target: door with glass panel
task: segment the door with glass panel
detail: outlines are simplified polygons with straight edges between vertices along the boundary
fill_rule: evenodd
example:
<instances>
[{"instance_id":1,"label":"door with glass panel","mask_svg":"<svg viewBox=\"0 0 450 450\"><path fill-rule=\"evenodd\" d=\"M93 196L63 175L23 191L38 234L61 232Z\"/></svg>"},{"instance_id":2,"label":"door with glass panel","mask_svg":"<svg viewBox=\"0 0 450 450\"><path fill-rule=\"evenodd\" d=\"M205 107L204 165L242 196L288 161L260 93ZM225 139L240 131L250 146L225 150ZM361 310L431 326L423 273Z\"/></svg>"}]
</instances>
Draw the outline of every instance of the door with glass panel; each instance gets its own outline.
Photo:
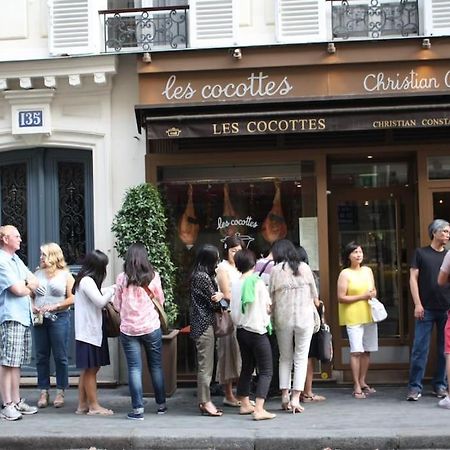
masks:
<instances>
[{"instance_id":1,"label":"door with glass panel","mask_svg":"<svg viewBox=\"0 0 450 450\"><path fill-rule=\"evenodd\" d=\"M17 227L22 237L22 243L19 255L32 272L39 265L40 245L46 242L57 242L63 250L66 260L73 272L77 270L83 256L93 248L92 174L91 152L66 149L62 150L38 148L30 150L19 150L0 154L0 224L11 224ZM72 326L72 346L69 357L70 370L74 372L75 366L74 339ZM34 359L30 366L24 368L27 374L34 374Z\"/></svg>"},{"instance_id":2,"label":"door with glass panel","mask_svg":"<svg viewBox=\"0 0 450 450\"><path fill-rule=\"evenodd\" d=\"M411 334L411 304L409 292L409 264L415 242L414 225L414 199L408 180L408 165L399 163L401 167L395 167L395 178L388 174L394 170L390 163L376 165L347 164L341 171L338 166L332 167L329 183L330 189L329 199L331 275L331 295L334 299L336 360L335 367L344 368L349 362L349 350L345 327L338 327L336 286L338 274L342 267L341 252L347 243L355 241L361 245L365 256L364 263L373 269L378 296L385 305L388 312L388 318L378 325L380 350L372 355L372 362L381 368L392 369L408 368ZM345 182L353 186L342 186Z\"/></svg>"}]
</instances>

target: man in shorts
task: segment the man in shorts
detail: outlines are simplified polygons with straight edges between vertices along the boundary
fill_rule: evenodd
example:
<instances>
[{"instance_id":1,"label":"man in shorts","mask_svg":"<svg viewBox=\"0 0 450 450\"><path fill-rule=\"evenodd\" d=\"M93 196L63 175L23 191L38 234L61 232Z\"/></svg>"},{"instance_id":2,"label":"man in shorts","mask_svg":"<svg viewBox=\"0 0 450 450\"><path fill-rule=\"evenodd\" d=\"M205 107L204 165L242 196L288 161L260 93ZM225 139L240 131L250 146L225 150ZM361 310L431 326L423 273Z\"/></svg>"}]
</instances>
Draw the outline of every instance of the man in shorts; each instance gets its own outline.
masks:
<instances>
[{"instance_id":1,"label":"man in shorts","mask_svg":"<svg viewBox=\"0 0 450 450\"><path fill-rule=\"evenodd\" d=\"M442 287L448 286L450 282L450 252L447 252L442 264L440 270L438 277L438 285ZM450 309L447 314L447 319L445 327L445 338L444 351L446 360L446 364L447 380L450 380L450 319L449 321ZM450 409L450 398L448 394L442 399L438 403L438 405L446 409Z\"/></svg>"},{"instance_id":2,"label":"man in shorts","mask_svg":"<svg viewBox=\"0 0 450 450\"><path fill-rule=\"evenodd\" d=\"M410 369L407 401L416 401L421 397L423 386L422 382L425 372L433 327L436 325L437 337L437 365L432 384L435 395L439 398L445 398L447 393L446 368L444 350L444 330L447 318L447 312L450 302L450 287L440 287L437 281L439 272L445 256L447 252L445 248L450 236L450 225L446 220L436 219L429 225L428 230L431 241L429 246L416 249L410 266L410 287L412 298L414 302L415 336L410 361Z\"/></svg>"},{"instance_id":3,"label":"man in shorts","mask_svg":"<svg viewBox=\"0 0 450 450\"><path fill-rule=\"evenodd\" d=\"M13 225L0 226L0 392L2 400L2 406L0 412L0 417L10 421L19 419L23 416L37 413L37 408L28 405L20 396L19 388L20 384L20 369L22 365L31 362L31 332L32 316L30 295L39 285L37 278L31 273L16 253L20 248L21 240L20 233Z\"/></svg>"}]
</instances>

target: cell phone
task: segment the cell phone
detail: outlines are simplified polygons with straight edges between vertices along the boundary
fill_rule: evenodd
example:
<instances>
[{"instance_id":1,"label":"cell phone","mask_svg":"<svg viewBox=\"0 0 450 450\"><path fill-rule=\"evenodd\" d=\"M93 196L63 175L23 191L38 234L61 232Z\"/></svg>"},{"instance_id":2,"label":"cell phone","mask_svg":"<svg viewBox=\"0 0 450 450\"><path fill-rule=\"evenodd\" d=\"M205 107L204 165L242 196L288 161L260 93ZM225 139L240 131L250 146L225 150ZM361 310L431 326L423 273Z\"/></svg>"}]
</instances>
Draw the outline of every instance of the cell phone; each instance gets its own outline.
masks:
<instances>
[{"instance_id":1,"label":"cell phone","mask_svg":"<svg viewBox=\"0 0 450 450\"><path fill-rule=\"evenodd\" d=\"M229 308L229 304L227 300L224 298L219 301L221 302L219 302L222 309L227 309Z\"/></svg>"}]
</instances>

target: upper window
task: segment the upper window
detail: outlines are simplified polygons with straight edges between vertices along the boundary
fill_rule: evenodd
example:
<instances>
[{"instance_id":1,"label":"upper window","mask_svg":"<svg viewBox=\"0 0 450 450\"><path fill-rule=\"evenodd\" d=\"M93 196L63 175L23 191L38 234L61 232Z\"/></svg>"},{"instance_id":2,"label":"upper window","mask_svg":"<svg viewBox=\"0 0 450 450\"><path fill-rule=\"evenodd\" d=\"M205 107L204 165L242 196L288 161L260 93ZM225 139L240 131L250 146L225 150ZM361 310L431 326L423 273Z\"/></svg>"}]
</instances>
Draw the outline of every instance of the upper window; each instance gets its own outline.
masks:
<instances>
[{"instance_id":1,"label":"upper window","mask_svg":"<svg viewBox=\"0 0 450 450\"><path fill-rule=\"evenodd\" d=\"M450 156L432 156L427 159L427 164L428 180L439 180L450 179Z\"/></svg>"}]
</instances>

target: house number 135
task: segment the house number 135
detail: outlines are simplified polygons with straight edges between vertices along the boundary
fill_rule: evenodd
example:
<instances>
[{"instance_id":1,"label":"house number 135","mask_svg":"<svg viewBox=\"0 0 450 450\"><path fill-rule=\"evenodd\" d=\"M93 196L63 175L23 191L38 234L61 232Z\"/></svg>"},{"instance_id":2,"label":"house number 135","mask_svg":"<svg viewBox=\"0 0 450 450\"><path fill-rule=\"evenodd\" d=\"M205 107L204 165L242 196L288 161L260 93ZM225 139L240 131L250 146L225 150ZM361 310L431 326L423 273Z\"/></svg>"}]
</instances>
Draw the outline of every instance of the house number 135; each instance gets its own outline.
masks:
<instances>
[{"instance_id":1,"label":"house number 135","mask_svg":"<svg viewBox=\"0 0 450 450\"><path fill-rule=\"evenodd\" d=\"M19 114L19 126L20 128L31 127L39 127L43 125L43 113L42 109L37 111L20 111Z\"/></svg>"}]
</instances>

